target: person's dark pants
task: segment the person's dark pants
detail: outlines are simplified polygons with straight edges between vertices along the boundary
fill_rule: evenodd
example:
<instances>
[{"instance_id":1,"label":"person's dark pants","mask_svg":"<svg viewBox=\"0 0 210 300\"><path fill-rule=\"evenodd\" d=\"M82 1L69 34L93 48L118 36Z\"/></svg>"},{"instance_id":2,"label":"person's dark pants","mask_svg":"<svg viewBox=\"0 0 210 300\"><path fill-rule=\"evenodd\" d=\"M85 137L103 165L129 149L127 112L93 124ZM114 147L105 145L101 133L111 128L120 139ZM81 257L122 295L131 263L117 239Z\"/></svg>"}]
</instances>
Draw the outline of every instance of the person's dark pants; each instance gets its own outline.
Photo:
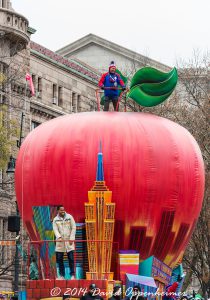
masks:
<instances>
[{"instance_id":1,"label":"person's dark pants","mask_svg":"<svg viewBox=\"0 0 210 300\"><path fill-rule=\"evenodd\" d=\"M114 109L115 111L117 110L117 106L118 98L117 96L113 97L109 96L105 96L104 101L104 111L109 111L109 105L111 101L113 104Z\"/></svg>"},{"instance_id":2,"label":"person's dark pants","mask_svg":"<svg viewBox=\"0 0 210 300\"><path fill-rule=\"evenodd\" d=\"M58 265L59 269L60 276L66 277L65 276L65 270L63 258L64 258L64 252L56 252L56 261ZM71 251L67 252L68 259L70 271L70 276L75 275L74 268L74 251Z\"/></svg>"}]
</instances>

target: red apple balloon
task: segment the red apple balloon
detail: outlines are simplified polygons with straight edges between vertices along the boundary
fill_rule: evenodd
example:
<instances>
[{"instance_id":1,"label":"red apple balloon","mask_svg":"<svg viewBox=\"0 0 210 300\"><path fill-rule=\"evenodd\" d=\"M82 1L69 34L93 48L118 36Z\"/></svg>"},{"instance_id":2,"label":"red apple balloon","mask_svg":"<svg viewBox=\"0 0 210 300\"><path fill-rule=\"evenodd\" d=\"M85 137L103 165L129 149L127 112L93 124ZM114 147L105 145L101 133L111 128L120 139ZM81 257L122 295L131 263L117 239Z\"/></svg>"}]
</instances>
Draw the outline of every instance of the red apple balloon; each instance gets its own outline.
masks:
<instances>
[{"instance_id":1,"label":"red apple balloon","mask_svg":"<svg viewBox=\"0 0 210 300\"><path fill-rule=\"evenodd\" d=\"M88 112L63 116L44 123L31 132L25 140L20 150L18 157L15 176L18 205L26 227L32 239L36 238L32 221L32 207L35 206L63 204L67 212L71 213L77 222L83 222L85 217L84 204L87 200L87 194L93 185L96 178L97 156L101 140L104 163L104 172L106 184L113 193L112 199L116 204L116 219L114 240L120 242L120 249L134 249L139 251L141 259L154 255L171 266L175 265L181 258L193 231L201 209L204 190L204 167L201 152L196 142L192 136L186 129L171 121L154 115L141 113Z\"/></svg>"}]
</instances>

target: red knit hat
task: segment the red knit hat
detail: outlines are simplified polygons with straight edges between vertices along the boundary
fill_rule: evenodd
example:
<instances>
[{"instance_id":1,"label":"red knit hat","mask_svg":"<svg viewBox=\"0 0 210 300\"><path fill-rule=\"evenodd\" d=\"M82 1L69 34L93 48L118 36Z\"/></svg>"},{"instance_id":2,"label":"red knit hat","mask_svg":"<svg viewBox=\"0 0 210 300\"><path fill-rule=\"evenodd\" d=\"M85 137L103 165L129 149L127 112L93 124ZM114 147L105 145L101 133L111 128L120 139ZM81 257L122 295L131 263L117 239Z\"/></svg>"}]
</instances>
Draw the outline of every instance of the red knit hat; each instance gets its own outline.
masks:
<instances>
[{"instance_id":1,"label":"red knit hat","mask_svg":"<svg viewBox=\"0 0 210 300\"><path fill-rule=\"evenodd\" d=\"M116 66L114 62L115 61L111 61L110 65L109 66L109 71L111 67L115 67L116 70Z\"/></svg>"}]
</instances>

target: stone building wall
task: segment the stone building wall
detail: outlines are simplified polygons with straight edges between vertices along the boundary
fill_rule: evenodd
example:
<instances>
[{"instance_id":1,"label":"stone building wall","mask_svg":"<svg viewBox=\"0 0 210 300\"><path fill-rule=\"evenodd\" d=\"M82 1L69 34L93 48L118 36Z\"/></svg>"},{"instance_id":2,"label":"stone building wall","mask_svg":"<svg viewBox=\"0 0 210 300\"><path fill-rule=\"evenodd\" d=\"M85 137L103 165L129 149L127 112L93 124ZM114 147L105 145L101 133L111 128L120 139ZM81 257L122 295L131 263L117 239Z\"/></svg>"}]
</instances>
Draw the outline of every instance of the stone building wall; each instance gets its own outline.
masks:
<instances>
[{"instance_id":1,"label":"stone building wall","mask_svg":"<svg viewBox=\"0 0 210 300\"><path fill-rule=\"evenodd\" d=\"M30 71L33 77L36 92L35 97L31 98L31 103L36 100L40 105L47 105L50 115L50 110L58 111L56 113L62 115L62 114L78 112L90 110L94 110L96 106L95 90L97 86L97 82L96 78L100 77L95 71L95 78L92 80L83 76L83 74L74 74L70 67L66 67L63 62L59 62L56 60L51 58L46 52L50 50L33 43L31 54L30 65ZM33 48L39 47L40 52L34 51ZM43 57L42 51L45 51L45 57Z\"/></svg>"}]
</instances>

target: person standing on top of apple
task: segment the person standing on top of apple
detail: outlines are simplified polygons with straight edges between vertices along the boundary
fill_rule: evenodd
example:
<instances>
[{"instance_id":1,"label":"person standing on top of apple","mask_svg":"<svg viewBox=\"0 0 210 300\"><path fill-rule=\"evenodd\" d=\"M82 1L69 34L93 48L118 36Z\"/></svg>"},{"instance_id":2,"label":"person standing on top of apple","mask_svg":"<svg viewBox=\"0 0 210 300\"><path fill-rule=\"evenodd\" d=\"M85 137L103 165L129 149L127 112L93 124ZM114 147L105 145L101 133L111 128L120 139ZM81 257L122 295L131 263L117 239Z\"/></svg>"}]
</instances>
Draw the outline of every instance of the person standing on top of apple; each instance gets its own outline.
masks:
<instances>
[{"instance_id":1,"label":"person standing on top of apple","mask_svg":"<svg viewBox=\"0 0 210 300\"><path fill-rule=\"evenodd\" d=\"M115 112L117 109L117 104L119 95L119 91L118 86L120 85L122 88L122 90L125 90L126 88L125 84L118 73L116 71L116 66L114 62L115 61L111 61L109 68L109 72L104 73L101 77L99 81L99 87L104 90L104 97L105 95L104 102L104 111L109 111L109 106L110 102L112 102L114 107Z\"/></svg>"}]
</instances>

